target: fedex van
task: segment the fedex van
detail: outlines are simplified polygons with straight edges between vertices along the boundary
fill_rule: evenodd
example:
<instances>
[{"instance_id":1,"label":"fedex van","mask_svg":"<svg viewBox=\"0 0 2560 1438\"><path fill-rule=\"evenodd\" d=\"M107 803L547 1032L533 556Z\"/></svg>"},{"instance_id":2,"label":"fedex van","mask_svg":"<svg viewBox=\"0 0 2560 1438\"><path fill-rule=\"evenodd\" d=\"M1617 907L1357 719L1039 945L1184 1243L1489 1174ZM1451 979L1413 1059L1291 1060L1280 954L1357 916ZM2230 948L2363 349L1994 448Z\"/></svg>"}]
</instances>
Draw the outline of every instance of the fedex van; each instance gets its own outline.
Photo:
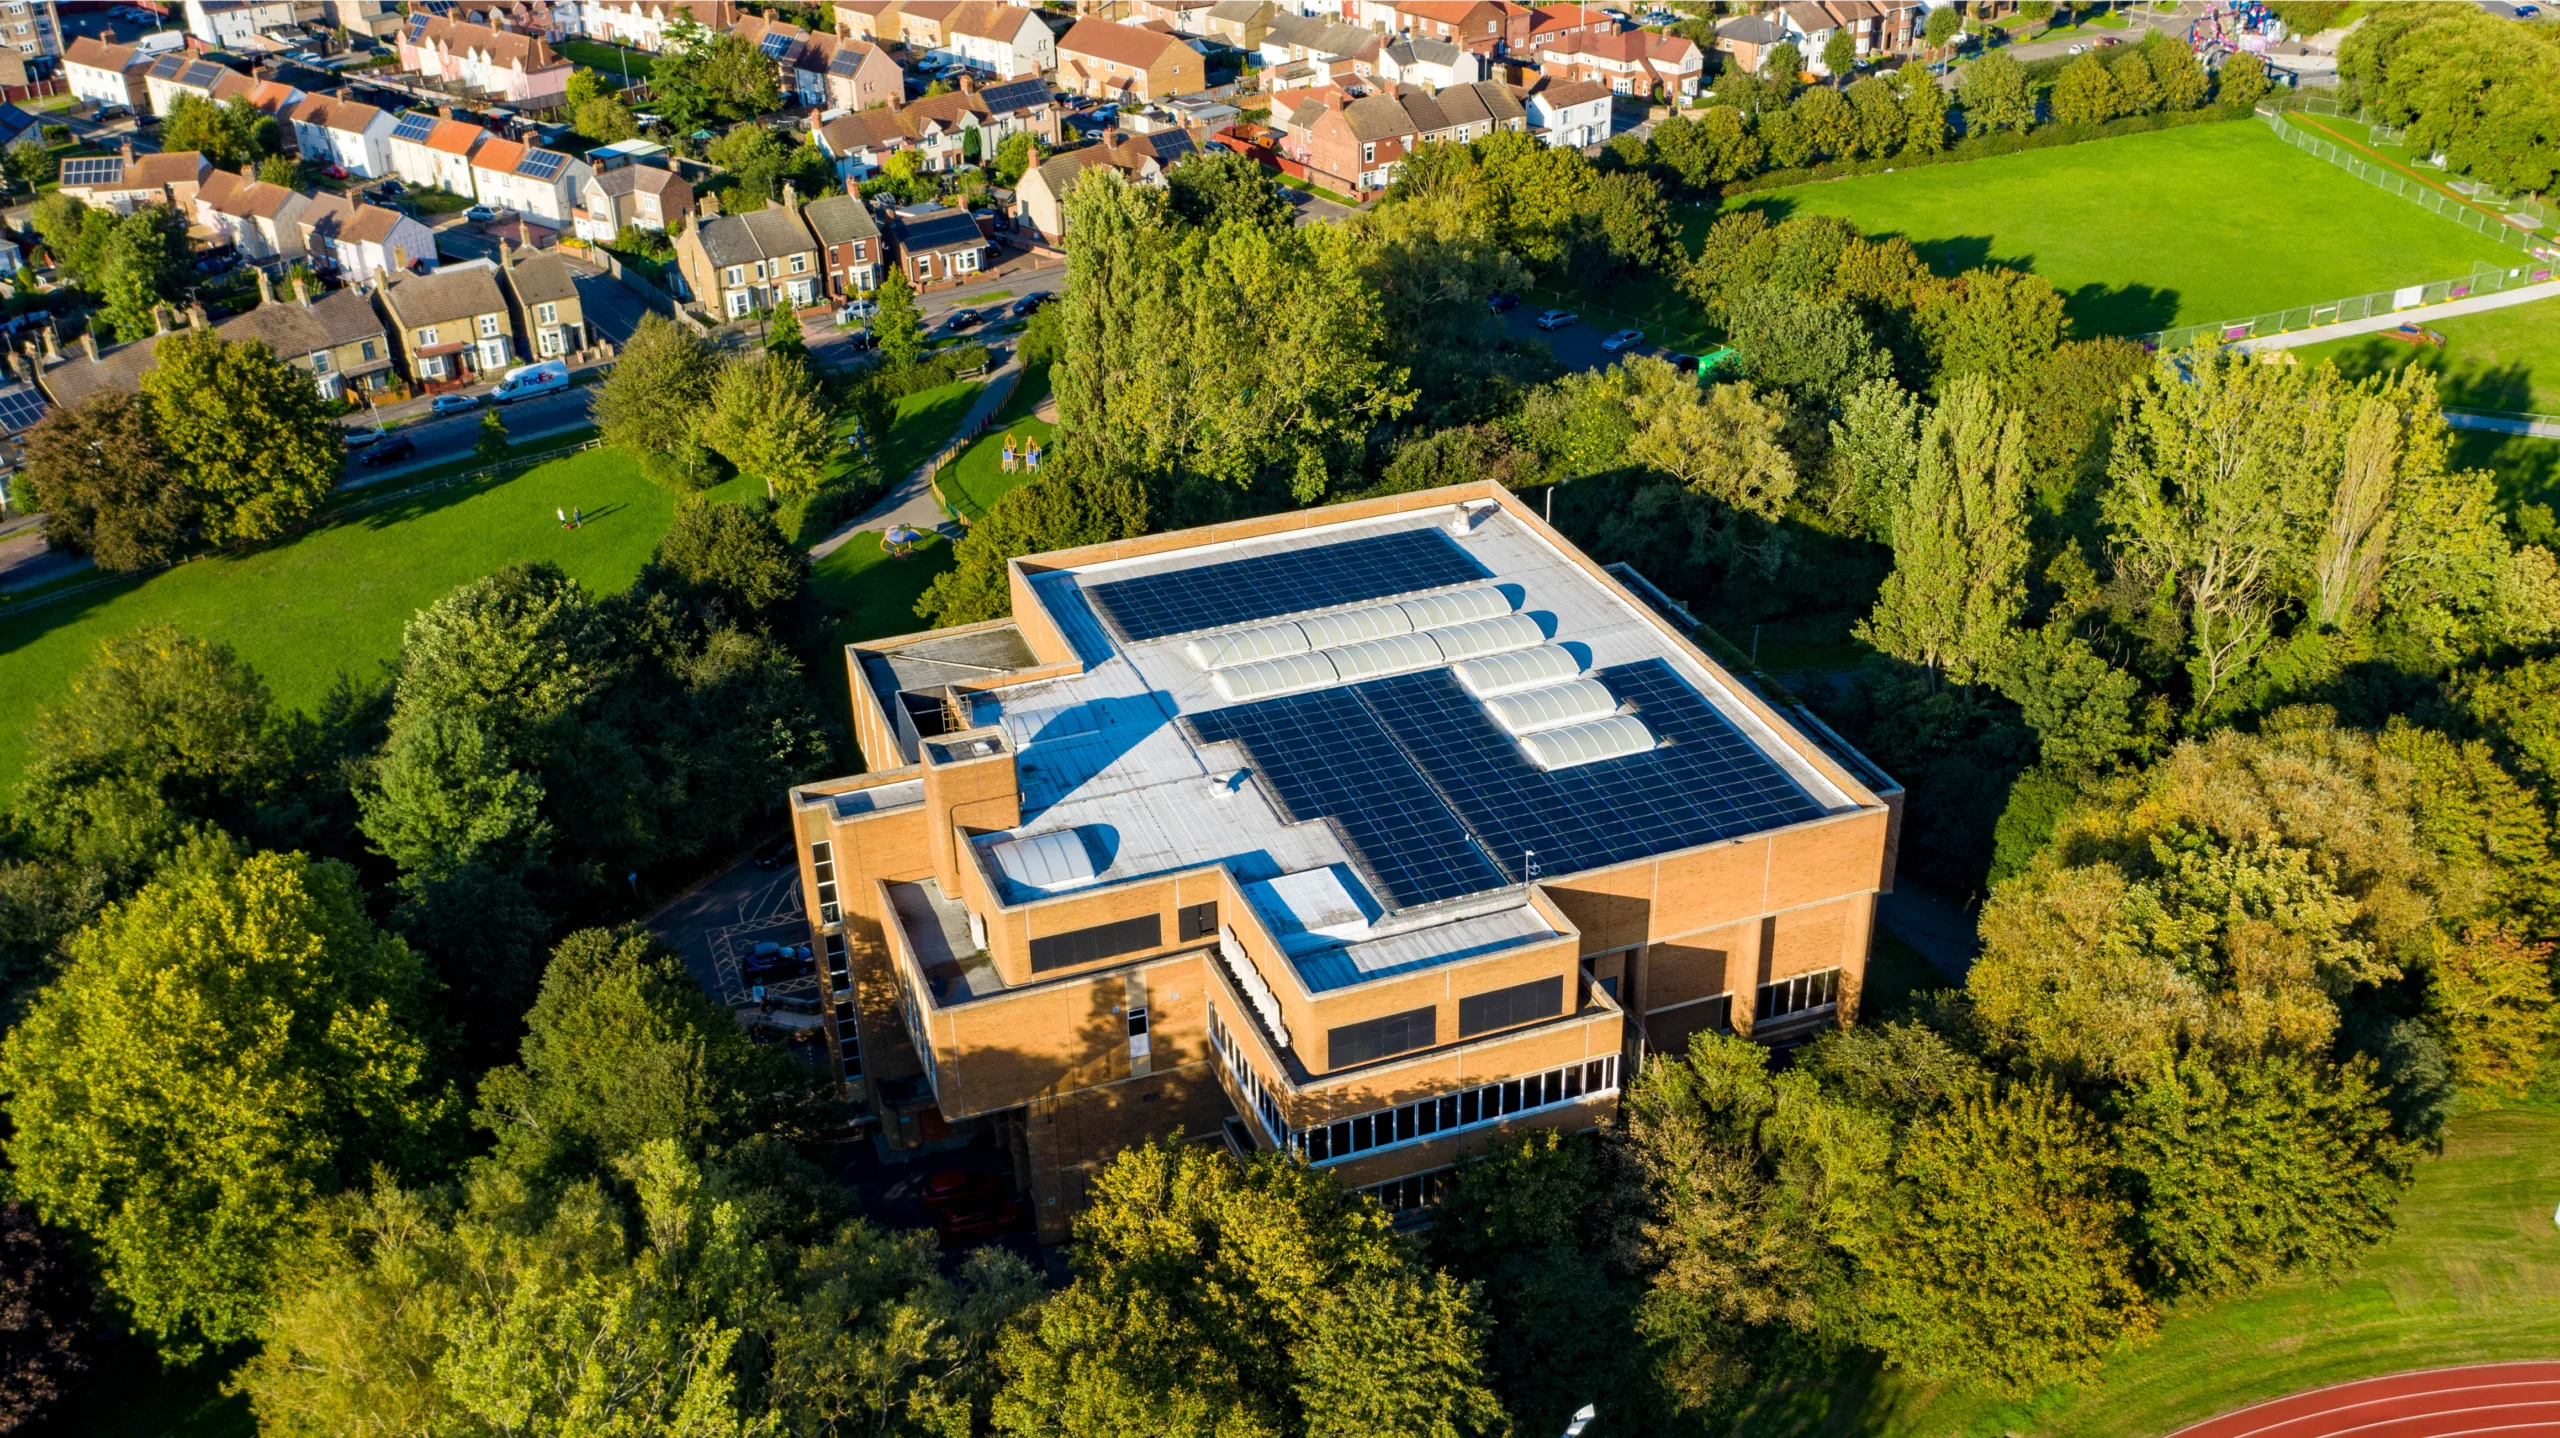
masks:
<instances>
[{"instance_id":1,"label":"fedex van","mask_svg":"<svg viewBox=\"0 0 2560 1438\"><path fill-rule=\"evenodd\" d=\"M569 386L570 378L566 362L559 360L549 360L535 365L516 368L507 372L491 396L495 403L504 404L565 389Z\"/></svg>"}]
</instances>

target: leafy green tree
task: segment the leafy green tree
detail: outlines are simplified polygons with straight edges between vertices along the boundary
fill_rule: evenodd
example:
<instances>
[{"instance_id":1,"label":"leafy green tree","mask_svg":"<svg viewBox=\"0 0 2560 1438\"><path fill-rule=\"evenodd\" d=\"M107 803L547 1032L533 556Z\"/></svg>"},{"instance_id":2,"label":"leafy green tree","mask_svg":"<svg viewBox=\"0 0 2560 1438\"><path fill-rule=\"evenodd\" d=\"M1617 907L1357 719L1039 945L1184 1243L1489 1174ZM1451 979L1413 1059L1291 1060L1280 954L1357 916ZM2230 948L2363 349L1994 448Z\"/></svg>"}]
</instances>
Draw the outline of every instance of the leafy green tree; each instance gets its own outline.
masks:
<instances>
[{"instance_id":1,"label":"leafy green tree","mask_svg":"<svg viewBox=\"0 0 2560 1438\"><path fill-rule=\"evenodd\" d=\"M2216 94L2221 103L2235 107L2253 107L2265 97L2273 86L2263 59L2247 52L2237 52L2223 58L2217 69Z\"/></svg>"},{"instance_id":2,"label":"leafy green tree","mask_svg":"<svg viewBox=\"0 0 2560 1438\"><path fill-rule=\"evenodd\" d=\"M805 366L789 357L768 351L752 351L729 360L712 387L710 412L703 419L705 441L743 475L763 481L769 497L777 494L797 499L812 495L824 484L835 447L831 417L817 384Z\"/></svg>"},{"instance_id":3,"label":"leafy green tree","mask_svg":"<svg viewBox=\"0 0 2560 1438\"><path fill-rule=\"evenodd\" d=\"M811 358L805 340L805 334L797 311L787 304L775 306L762 346L768 352L806 366Z\"/></svg>"},{"instance_id":4,"label":"leafy green tree","mask_svg":"<svg viewBox=\"0 0 2560 1438\"><path fill-rule=\"evenodd\" d=\"M118 572L152 568L176 559L199 509L194 495L180 479L151 426L148 410L136 396L109 391L92 395L76 405L54 409L25 435L21 477L24 507L43 513L48 546L62 553L92 555L101 569Z\"/></svg>"},{"instance_id":5,"label":"leafy green tree","mask_svg":"<svg viewBox=\"0 0 2560 1438\"><path fill-rule=\"evenodd\" d=\"M1895 73L1902 121L1901 152L1922 155L1938 153L1945 147L1950 97L1923 65L1908 63ZM1932 12L1931 21L1935 22L1943 8Z\"/></svg>"},{"instance_id":6,"label":"leafy green tree","mask_svg":"<svg viewBox=\"0 0 2560 1438\"><path fill-rule=\"evenodd\" d=\"M58 173L57 164L50 149L36 135L29 133L0 153L0 174L12 190L37 191Z\"/></svg>"},{"instance_id":7,"label":"leafy green tree","mask_svg":"<svg viewBox=\"0 0 2560 1438\"><path fill-rule=\"evenodd\" d=\"M645 472L658 482L702 489L715 481L699 431L699 415L707 408L720 363L708 345L672 320L653 314L643 316L611 371L598 387L592 407L603 442L639 459Z\"/></svg>"},{"instance_id":8,"label":"leafy green tree","mask_svg":"<svg viewBox=\"0 0 2560 1438\"><path fill-rule=\"evenodd\" d=\"M808 601L810 562L807 553L791 544L770 516L743 505L720 503L702 495L680 501L671 525L644 568L639 584L644 591L676 594L696 610L716 610L726 621L760 621L796 633L803 623L792 616Z\"/></svg>"},{"instance_id":9,"label":"leafy green tree","mask_svg":"<svg viewBox=\"0 0 2560 1438\"><path fill-rule=\"evenodd\" d=\"M2123 1235L2131 1213L2109 1190L2109 1154L2102 1131L2077 1104L2048 1088L2013 1083L1995 1097L1968 1097L1914 1122L1894 1162L1895 1191L1890 1236L1861 1255L1867 1336L1889 1359L1923 1376L1964 1382L2018 1395L2087 1373L2120 1341L2147 1336L2157 1320L2133 1275L2133 1254Z\"/></svg>"},{"instance_id":10,"label":"leafy green tree","mask_svg":"<svg viewBox=\"0 0 2560 1438\"><path fill-rule=\"evenodd\" d=\"M1963 26L1963 18L1952 6L1931 8L1924 26L1923 39L1932 48L1942 48L1948 44Z\"/></svg>"},{"instance_id":11,"label":"leafy green tree","mask_svg":"<svg viewBox=\"0 0 2560 1438\"><path fill-rule=\"evenodd\" d=\"M607 93L573 103L571 109L572 128L579 134L598 144L608 144L639 137L639 128L635 113L619 93Z\"/></svg>"},{"instance_id":12,"label":"leafy green tree","mask_svg":"<svg viewBox=\"0 0 2560 1438\"><path fill-rule=\"evenodd\" d=\"M2519 26L2454 6L2404 6L2374 17L2376 23L2359 26L2339 48L2338 71L2348 91L2380 120L2404 127L2416 153L2443 152L2453 167L2509 192L2546 192L2560 179L2560 127L2553 97L2560 94L2560 43L2546 26ZM2263 91L2263 65L2251 77L2225 63L2223 89L2228 102L2246 87Z\"/></svg>"},{"instance_id":13,"label":"leafy green tree","mask_svg":"<svg viewBox=\"0 0 2560 1438\"><path fill-rule=\"evenodd\" d=\"M1847 27L1834 27L1824 47L1823 60L1825 71L1837 83L1849 76L1855 67L1855 42Z\"/></svg>"},{"instance_id":14,"label":"leafy green tree","mask_svg":"<svg viewBox=\"0 0 2560 1438\"><path fill-rule=\"evenodd\" d=\"M2048 101L2054 123L2070 125L2096 125L2121 114L2123 103L2116 79L2094 53L2086 54L2066 68L2055 81Z\"/></svg>"},{"instance_id":15,"label":"leafy green tree","mask_svg":"<svg viewBox=\"0 0 2560 1438\"><path fill-rule=\"evenodd\" d=\"M66 701L39 714L27 732L28 760L15 812L44 847L100 869L118 881L139 877L203 824L240 829L286 769L286 741L261 678L225 646L197 640L167 626L150 626L102 643L90 664L73 677Z\"/></svg>"},{"instance_id":16,"label":"leafy green tree","mask_svg":"<svg viewBox=\"0 0 2560 1438\"><path fill-rule=\"evenodd\" d=\"M2022 66L2003 52L1994 51L1966 64L1958 89L1969 132L2024 131L2033 125L2036 118L2036 98Z\"/></svg>"},{"instance_id":17,"label":"leafy green tree","mask_svg":"<svg viewBox=\"0 0 2560 1438\"><path fill-rule=\"evenodd\" d=\"M2269 1055L2220 1065L2201 1054L2188 1054L2172 1070L2133 1090L2118 1132L2123 1162L2139 1184L2139 1223L2147 1255L2170 1293L2220 1294L2256 1286L2291 1271L2333 1271L2391 1232L2391 1212L2409 1176L2408 1149L2393 1137L2366 1059L2338 1066L2316 1059Z\"/></svg>"},{"instance_id":18,"label":"leafy green tree","mask_svg":"<svg viewBox=\"0 0 2560 1438\"><path fill-rule=\"evenodd\" d=\"M1124 1151L1093 1180L1088 1209L1077 1218L1076 1281L1003 1338L999 1354L1006 1380L993 1405L995 1432L1019 1435L1274 1433L1316 1435L1383 1433L1438 1435L1507 1432L1509 1424L1483 1376L1481 1327L1465 1287L1416 1263L1376 1206L1276 1153L1241 1162L1199 1145L1151 1142Z\"/></svg>"},{"instance_id":19,"label":"leafy green tree","mask_svg":"<svg viewBox=\"0 0 2560 1438\"><path fill-rule=\"evenodd\" d=\"M1009 189L1017 184L1028 169L1035 150L1035 138L1029 131L1017 130L1004 138L997 146L992 167L995 184Z\"/></svg>"},{"instance_id":20,"label":"leafy green tree","mask_svg":"<svg viewBox=\"0 0 2560 1438\"><path fill-rule=\"evenodd\" d=\"M314 1205L375 1165L413 1170L438 1157L453 1098L427 1077L429 1054L417 1031L423 973L406 946L373 928L351 871L271 852L242 859L209 845L155 880L72 941L69 964L0 1048L13 1132L6 1145L17 1187L49 1220L80 1231L98 1255L106 1288L135 1324L174 1356L257 1332L281 1249Z\"/></svg>"},{"instance_id":21,"label":"leafy green tree","mask_svg":"<svg viewBox=\"0 0 2560 1438\"><path fill-rule=\"evenodd\" d=\"M911 368L922 357L925 343L924 326L914 298L913 289L902 268L892 267L884 276L873 297L876 309L869 322L884 360L895 370Z\"/></svg>"},{"instance_id":22,"label":"leafy green tree","mask_svg":"<svg viewBox=\"0 0 2560 1438\"><path fill-rule=\"evenodd\" d=\"M1775 82L1778 88L1772 98L1781 102L1791 99L1805 69L1803 51L1793 41L1782 41L1763 52L1758 72L1766 80Z\"/></svg>"},{"instance_id":23,"label":"leafy green tree","mask_svg":"<svg viewBox=\"0 0 2560 1438\"><path fill-rule=\"evenodd\" d=\"M495 463L504 459L511 451L511 444L504 420L496 408L485 410L473 448L473 455L486 463Z\"/></svg>"},{"instance_id":24,"label":"leafy green tree","mask_svg":"<svg viewBox=\"0 0 2560 1438\"><path fill-rule=\"evenodd\" d=\"M1780 441L1784 415L1761 399L1746 380L1700 389L1665 362L1646 358L1625 365L1634 391L1629 398L1629 416L1635 428L1624 454L1738 511L1774 521L1783 512L1800 482L1792 458Z\"/></svg>"},{"instance_id":25,"label":"leafy green tree","mask_svg":"<svg viewBox=\"0 0 2560 1438\"><path fill-rule=\"evenodd\" d=\"M195 94L179 93L161 124L160 142L165 152L196 151L216 166L244 172L281 148L281 129L278 122L239 97L219 103Z\"/></svg>"},{"instance_id":26,"label":"leafy green tree","mask_svg":"<svg viewBox=\"0 0 2560 1438\"><path fill-rule=\"evenodd\" d=\"M2038 628L2023 630L2003 652L1988 679L2019 710L2022 720L2036 733L2040 760L2050 771L2077 776L2093 775L2149 751L2167 720L2156 700L2146 705L2141 680L2110 662L2064 622L2050 622Z\"/></svg>"},{"instance_id":27,"label":"leafy green tree","mask_svg":"<svg viewBox=\"0 0 2560 1438\"><path fill-rule=\"evenodd\" d=\"M659 55L653 61L649 79L653 108L664 114L679 133L687 133L714 119L735 121L770 112L782 103L775 66L754 44L732 31L709 32L687 16L667 26Z\"/></svg>"},{"instance_id":28,"label":"leafy green tree","mask_svg":"<svg viewBox=\"0 0 2560 1438\"><path fill-rule=\"evenodd\" d=\"M1918 461L1907 488L1887 498L1888 529L1894 548L1894 567L1857 634L1878 649L1964 684L1984 681L1999 667L2026 601L2025 578L2029 554L2021 419L1999 405L1987 382L1970 377L1954 383L1920 428Z\"/></svg>"},{"instance_id":29,"label":"leafy green tree","mask_svg":"<svg viewBox=\"0 0 2560 1438\"><path fill-rule=\"evenodd\" d=\"M2033 392L2037 367L2060 345L2069 328L2060 295L2045 277L2022 271L1986 266L1929 289L1916 308L1915 319L1931 365L1933 387L1942 387L1957 376L1978 375L1989 379L2003 402L2019 405Z\"/></svg>"},{"instance_id":30,"label":"leafy green tree","mask_svg":"<svg viewBox=\"0 0 2560 1438\"><path fill-rule=\"evenodd\" d=\"M1917 399L1889 378L1878 378L1861 385L1844 398L1840 417L1829 425L1830 486L1822 507L1853 532L1891 546L1895 499L1914 483L1919 463L1918 431L1921 406Z\"/></svg>"},{"instance_id":31,"label":"leafy green tree","mask_svg":"<svg viewBox=\"0 0 2560 1438\"><path fill-rule=\"evenodd\" d=\"M955 567L933 579L916 603L915 612L937 628L1009 615L1011 599L1007 563L1016 557L1140 536L1148 531L1148 497L1145 487L1122 472L1078 462L1074 457L1085 452L1080 441L1063 441L1045 458L1041 477L1002 496L955 546Z\"/></svg>"},{"instance_id":32,"label":"leafy green tree","mask_svg":"<svg viewBox=\"0 0 2560 1438\"><path fill-rule=\"evenodd\" d=\"M763 124L740 124L706 147L706 158L736 175L739 184L735 195L765 202L777 200L785 181L794 182L802 191L813 191L826 183L825 158L810 144L787 143ZM740 198L731 200L741 211L756 207Z\"/></svg>"},{"instance_id":33,"label":"leafy green tree","mask_svg":"<svg viewBox=\"0 0 2560 1438\"><path fill-rule=\"evenodd\" d=\"M2171 111L2190 111L2206 103L2211 79L2192 49L2170 31L2155 29L2137 48L2158 88L2160 108Z\"/></svg>"},{"instance_id":34,"label":"leafy green tree","mask_svg":"<svg viewBox=\"0 0 2560 1438\"><path fill-rule=\"evenodd\" d=\"M2427 1016L2442 1033L2456 1082L2472 1093L2520 1097L2533 1081L2555 1029L2553 944L2529 940L2506 925L2480 924L2439 945L2425 971Z\"/></svg>"},{"instance_id":35,"label":"leafy green tree","mask_svg":"<svg viewBox=\"0 0 2560 1438\"><path fill-rule=\"evenodd\" d=\"M2161 106L2161 90L2145 52L2138 47L2122 50L2107 66L2116 90L2120 113L2143 116L2154 112Z\"/></svg>"},{"instance_id":36,"label":"leafy green tree","mask_svg":"<svg viewBox=\"0 0 2560 1438\"><path fill-rule=\"evenodd\" d=\"M1658 124L1654 137L1656 155L1693 191L1700 191L1757 173L1766 158L1765 149L1750 129L1742 111L1732 105L1716 104L1701 110L1694 119L1676 115Z\"/></svg>"},{"instance_id":37,"label":"leafy green tree","mask_svg":"<svg viewBox=\"0 0 2560 1438\"><path fill-rule=\"evenodd\" d=\"M1277 229L1289 226L1294 218L1271 175L1247 156L1216 146L1166 172L1173 217L1198 228L1215 230L1233 223Z\"/></svg>"},{"instance_id":38,"label":"leafy green tree","mask_svg":"<svg viewBox=\"0 0 2560 1438\"><path fill-rule=\"evenodd\" d=\"M1732 292L1725 306L1728 343L1737 350L1742 370L1759 384L1781 390L1808 406L1827 409L1868 383L1891 378L1892 366L1850 304L1775 285L1754 285Z\"/></svg>"},{"instance_id":39,"label":"leafy green tree","mask_svg":"<svg viewBox=\"0 0 2560 1438\"><path fill-rule=\"evenodd\" d=\"M190 331L162 341L153 352L154 366L140 381L160 441L200 498L203 533L213 543L251 542L279 537L303 523L336 486L343 456L335 424L308 373L283 360L261 342L224 340L210 331Z\"/></svg>"},{"instance_id":40,"label":"leafy green tree","mask_svg":"<svg viewBox=\"0 0 2560 1438\"><path fill-rule=\"evenodd\" d=\"M478 866L521 875L543 860L551 832L541 813L542 785L516 768L516 757L504 742L471 716L432 710L404 720L393 731L358 791L362 827L373 848L409 874L429 882L442 880L467 867Z\"/></svg>"}]
</instances>

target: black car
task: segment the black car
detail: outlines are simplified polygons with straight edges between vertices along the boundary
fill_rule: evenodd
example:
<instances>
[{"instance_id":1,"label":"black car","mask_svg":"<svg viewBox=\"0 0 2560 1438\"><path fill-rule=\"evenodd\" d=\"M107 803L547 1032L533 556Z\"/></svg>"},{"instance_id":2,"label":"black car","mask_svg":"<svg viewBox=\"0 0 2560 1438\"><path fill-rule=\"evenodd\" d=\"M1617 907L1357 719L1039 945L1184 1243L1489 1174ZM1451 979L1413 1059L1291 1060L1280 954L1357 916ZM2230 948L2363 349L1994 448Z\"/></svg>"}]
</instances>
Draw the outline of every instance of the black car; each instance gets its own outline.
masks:
<instances>
[{"instance_id":1,"label":"black car","mask_svg":"<svg viewBox=\"0 0 2560 1438\"><path fill-rule=\"evenodd\" d=\"M415 442L407 436L396 435L378 442L365 449L359 457L359 462L366 467L377 467L414 456L416 452Z\"/></svg>"},{"instance_id":2,"label":"black car","mask_svg":"<svg viewBox=\"0 0 2560 1438\"><path fill-rule=\"evenodd\" d=\"M813 967L811 950L806 946L783 945L772 941L756 943L753 949L741 962L742 975L750 983L767 983L780 979L794 977L810 972Z\"/></svg>"},{"instance_id":3,"label":"black car","mask_svg":"<svg viewBox=\"0 0 2560 1438\"><path fill-rule=\"evenodd\" d=\"M1012 308L1013 315L1018 318L1029 317L1054 297L1049 291L1041 290L1028 293L1016 300Z\"/></svg>"},{"instance_id":4,"label":"black car","mask_svg":"<svg viewBox=\"0 0 2560 1438\"><path fill-rule=\"evenodd\" d=\"M945 322L945 329L953 331L964 330L975 326L981 320L978 311L971 309L961 309L951 313Z\"/></svg>"},{"instance_id":5,"label":"black car","mask_svg":"<svg viewBox=\"0 0 2560 1438\"><path fill-rule=\"evenodd\" d=\"M759 870L772 871L791 861L795 854L796 847L793 837L785 835L754 855L754 864Z\"/></svg>"},{"instance_id":6,"label":"black car","mask_svg":"<svg viewBox=\"0 0 2560 1438\"><path fill-rule=\"evenodd\" d=\"M1497 314L1507 312L1518 307L1521 302L1519 295L1496 291L1489 296L1488 301L1491 311Z\"/></svg>"}]
</instances>

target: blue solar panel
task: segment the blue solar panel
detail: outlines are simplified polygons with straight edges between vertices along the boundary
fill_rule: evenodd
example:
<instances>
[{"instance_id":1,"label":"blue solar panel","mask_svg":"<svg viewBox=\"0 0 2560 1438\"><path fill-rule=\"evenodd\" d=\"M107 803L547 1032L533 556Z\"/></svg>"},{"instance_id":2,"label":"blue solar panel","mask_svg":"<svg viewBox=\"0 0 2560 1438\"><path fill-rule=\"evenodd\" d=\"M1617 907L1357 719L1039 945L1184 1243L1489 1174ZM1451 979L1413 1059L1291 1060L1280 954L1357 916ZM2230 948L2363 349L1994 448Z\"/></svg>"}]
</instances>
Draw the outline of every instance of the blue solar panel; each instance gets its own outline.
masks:
<instances>
[{"instance_id":1,"label":"blue solar panel","mask_svg":"<svg viewBox=\"0 0 2560 1438\"><path fill-rule=\"evenodd\" d=\"M115 184L121 180L125 161L119 156L107 157L87 157L62 161L58 182L68 186L89 186Z\"/></svg>"},{"instance_id":2,"label":"blue solar panel","mask_svg":"<svg viewBox=\"0 0 2560 1438\"><path fill-rule=\"evenodd\" d=\"M1404 593L1483 580L1490 574L1440 529L1430 527L1091 585L1087 591L1097 608L1126 642L1137 642Z\"/></svg>"},{"instance_id":3,"label":"blue solar panel","mask_svg":"<svg viewBox=\"0 0 2560 1438\"><path fill-rule=\"evenodd\" d=\"M407 141L424 141L432 131L438 118L431 114L409 113L402 115L394 130L392 138Z\"/></svg>"},{"instance_id":4,"label":"blue solar panel","mask_svg":"<svg viewBox=\"0 0 2560 1438\"><path fill-rule=\"evenodd\" d=\"M769 33L762 38L759 48L766 57L778 60L784 57L792 47L793 39L787 35L775 33Z\"/></svg>"},{"instance_id":5,"label":"blue solar panel","mask_svg":"<svg viewBox=\"0 0 2560 1438\"><path fill-rule=\"evenodd\" d=\"M518 173L534 179L548 181L557 176L566 157L556 153L538 150L532 150L527 152L518 165Z\"/></svg>"},{"instance_id":6,"label":"blue solar panel","mask_svg":"<svg viewBox=\"0 0 2560 1438\"><path fill-rule=\"evenodd\" d=\"M1659 658L1597 672L1595 677L1652 728L1660 744L1646 753L1549 772L1533 765L1446 669L1403 675L1192 716L1185 721L1202 742L1237 741L1293 821L1334 820L1357 860L1397 908L1458 897L1524 881L1532 851L1540 875L1576 873L1815 818L1823 810Z\"/></svg>"}]
</instances>

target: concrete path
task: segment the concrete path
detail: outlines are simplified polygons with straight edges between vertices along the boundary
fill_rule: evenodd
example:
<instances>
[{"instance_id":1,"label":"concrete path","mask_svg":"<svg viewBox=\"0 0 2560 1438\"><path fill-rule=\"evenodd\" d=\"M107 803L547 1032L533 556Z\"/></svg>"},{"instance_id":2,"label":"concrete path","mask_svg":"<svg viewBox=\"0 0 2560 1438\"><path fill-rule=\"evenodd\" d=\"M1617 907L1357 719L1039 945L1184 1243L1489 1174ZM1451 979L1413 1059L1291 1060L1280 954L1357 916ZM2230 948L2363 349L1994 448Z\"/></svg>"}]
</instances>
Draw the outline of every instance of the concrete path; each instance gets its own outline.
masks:
<instances>
[{"instance_id":1,"label":"concrete path","mask_svg":"<svg viewBox=\"0 0 2560 1438\"><path fill-rule=\"evenodd\" d=\"M2275 335L2255 337L2235 342L2233 347L2246 353L2263 348L2281 350L2395 328L2404 325L2500 309L2547 299L2560 298L2560 279L2487 294L2391 311L2385 314Z\"/></svg>"},{"instance_id":2,"label":"concrete path","mask_svg":"<svg viewBox=\"0 0 2560 1438\"><path fill-rule=\"evenodd\" d=\"M947 515L932 493L933 460L929 460L891 486L887 494L870 510L810 548L813 560L827 557L860 533L885 530L890 524L905 523L920 530L937 531L955 540L967 530ZM1018 355L1008 355L1005 361L988 375L951 439L977 432L1009 399L1022 371Z\"/></svg>"},{"instance_id":3,"label":"concrete path","mask_svg":"<svg viewBox=\"0 0 2560 1438\"><path fill-rule=\"evenodd\" d=\"M2497 414L2449 410L2444 415L2448 427L2543 438L2560 438L2560 417L2520 414Z\"/></svg>"}]
</instances>

